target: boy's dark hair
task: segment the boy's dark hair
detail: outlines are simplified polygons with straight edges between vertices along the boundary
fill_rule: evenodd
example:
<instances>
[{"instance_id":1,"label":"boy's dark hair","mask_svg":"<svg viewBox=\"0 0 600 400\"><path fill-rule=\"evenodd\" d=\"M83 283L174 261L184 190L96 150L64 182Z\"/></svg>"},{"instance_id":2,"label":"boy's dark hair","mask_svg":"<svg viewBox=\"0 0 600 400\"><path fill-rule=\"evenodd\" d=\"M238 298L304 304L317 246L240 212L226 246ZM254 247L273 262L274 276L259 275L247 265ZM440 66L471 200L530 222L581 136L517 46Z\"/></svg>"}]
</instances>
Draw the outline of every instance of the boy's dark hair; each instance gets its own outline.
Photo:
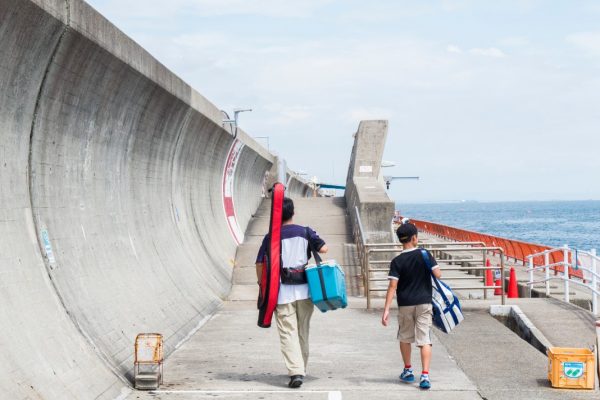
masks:
<instances>
[{"instance_id":1,"label":"boy's dark hair","mask_svg":"<svg viewBox=\"0 0 600 400\"><path fill-rule=\"evenodd\" d=\"M293 200L287 197L285 197L283 201L282 220L282 222L286 222L290 220L294 215L294 205Z\"/></svg>"},{"instance_id":2,"label":"boy's dark hair","mask_svg":"<svg viewBox=\"0 0 600 400\"><path fill-rule=\"evenodd\" d=\"M400 225L396 232L397 235L400 242L404 244L410 242L413 236L418 234L418 230L417 230L416 226L411 223L405 223L401 225Z\"/></svg>"}]
</instances>

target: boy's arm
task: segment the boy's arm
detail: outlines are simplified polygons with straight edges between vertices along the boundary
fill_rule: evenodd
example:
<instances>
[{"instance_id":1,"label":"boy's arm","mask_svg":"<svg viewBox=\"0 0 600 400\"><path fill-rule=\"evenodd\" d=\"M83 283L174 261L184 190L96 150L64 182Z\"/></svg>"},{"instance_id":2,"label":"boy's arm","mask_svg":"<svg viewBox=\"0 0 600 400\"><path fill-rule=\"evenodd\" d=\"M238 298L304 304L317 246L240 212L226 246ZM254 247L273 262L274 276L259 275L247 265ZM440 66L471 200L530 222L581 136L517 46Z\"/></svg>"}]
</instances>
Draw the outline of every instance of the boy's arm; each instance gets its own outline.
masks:
<instances>
[{"instance_id":1,"label":"boy's arm","mask_svg":"<svg viewBox=\"0 0 600 400\"><path fill-rule=\"evenodd\" d=\"M382 317L382 325L387 327L388 322L390 307L394 297L398 282L399 279L389 278L389 283L387 291L384 309Z\"/></svg>"},{"instance_id":2,"label":"boy's arm","mask_svg":"<svg viewBox=\"0 0 600 400\"><path fill-rule=\"evenodd\" d=\"M441 270L436 260L430 252L428 252L431 262L432 268L432 273L435 278L440 279L442 275Z\"/></svg>"}]
</instances>

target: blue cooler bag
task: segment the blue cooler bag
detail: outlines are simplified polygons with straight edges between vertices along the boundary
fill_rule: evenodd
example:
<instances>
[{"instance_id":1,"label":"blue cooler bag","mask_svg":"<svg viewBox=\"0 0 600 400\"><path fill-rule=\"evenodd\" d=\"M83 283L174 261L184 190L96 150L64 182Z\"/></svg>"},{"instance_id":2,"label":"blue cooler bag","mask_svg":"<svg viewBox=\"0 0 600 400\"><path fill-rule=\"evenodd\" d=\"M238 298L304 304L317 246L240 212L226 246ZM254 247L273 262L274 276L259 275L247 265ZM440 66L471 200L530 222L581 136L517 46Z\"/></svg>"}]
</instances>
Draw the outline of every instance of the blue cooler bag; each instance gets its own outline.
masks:
<instances>
[{"instance_id":1,"label":"blue cooler bag","mask_svg":"<svg viewBox=\"0 0 600 400\"><path fill-rule=\"evenodd\" d=\"M345 279L345 275L340 266L333 260L328 261L321 263L319 259L316 265L311 265L306 268L306 274L312 302L323 312L340 308L346 308L347 304L347 300Z\"/></svg>"}]
</instances>

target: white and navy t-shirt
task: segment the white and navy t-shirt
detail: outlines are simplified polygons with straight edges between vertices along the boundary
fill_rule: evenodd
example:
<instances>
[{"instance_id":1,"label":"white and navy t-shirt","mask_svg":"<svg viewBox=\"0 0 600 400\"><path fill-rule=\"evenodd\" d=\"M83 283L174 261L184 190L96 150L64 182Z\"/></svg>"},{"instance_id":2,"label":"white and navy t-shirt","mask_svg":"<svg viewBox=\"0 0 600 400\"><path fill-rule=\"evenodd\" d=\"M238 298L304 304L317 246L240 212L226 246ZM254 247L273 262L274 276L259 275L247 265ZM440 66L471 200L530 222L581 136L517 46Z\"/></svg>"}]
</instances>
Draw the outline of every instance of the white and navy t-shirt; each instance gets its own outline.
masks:
<instances>
[{"instance_id":1,"label":"white and navy t-shirt","mask_svg":"<svg viewBox=\"0 0 600 400\"><path fill-rule=\"evenodd\" d=\"M409 306L432 303L432 286L431 273L427 265L419 248L413 248L408 250L404 250L401 254L393 259L391 263L388 279L398 280L396 292L398 306ZM428 251L431 262L432 269L439 268L434 257Z\"/></svg>"},{"instance_id":2,"label":"white and navy t-shirt","mask_svg":"<svg viewBox=\"0 0 600 400\"><path fill-rule=\"evenodd\" d=\"M281 226L282 268L289 268L300 267L306 265L311 257L311 253L307 243L309 239L313 249L318 252L325 243L314 230L308 228L309 233L307 241L306 227L293 224L290 224ZM278 299L278 304L286 304L310 298L308 284L294 285L281 284ZM266 259L267 248L269 235L265 235L257 256L256 263L263 263Z\"/></svg>"}]
</instances>

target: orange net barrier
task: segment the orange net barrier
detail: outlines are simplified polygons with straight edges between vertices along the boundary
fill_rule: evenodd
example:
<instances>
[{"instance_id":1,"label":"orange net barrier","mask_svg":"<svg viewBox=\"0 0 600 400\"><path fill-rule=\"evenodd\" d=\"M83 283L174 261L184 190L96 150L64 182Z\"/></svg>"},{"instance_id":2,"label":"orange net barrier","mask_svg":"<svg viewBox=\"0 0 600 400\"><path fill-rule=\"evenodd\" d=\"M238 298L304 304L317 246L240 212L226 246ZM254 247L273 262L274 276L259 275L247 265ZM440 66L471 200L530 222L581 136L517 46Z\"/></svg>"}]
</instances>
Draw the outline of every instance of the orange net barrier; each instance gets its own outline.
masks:
<instances>
[{"instance_id":1,"label":"orange net barrier","mask_svg":"<svg viewBox=\"0 0 600 400\"><path fill-rule=\"evenodd\" d=\"M489 247L499 247L503 248L506 256L520 262L525 266L528 261L526 256L553 249L552 247L515 240L476 232L421 220L410 219L410 222L414 224L419 230L442 238L462 242L482 242ZM562 252L553 252L548 255L550 264L561 263L565 260ZM569 267L569 276L583 279L583 271ZM541 266L545 265L545 260L543 255L532 258L535 266ZM557 265L551 268L557 273L563 271L563 265ZM569 255L567 262L571 262Z\"/></svg>"}]
</instances>

